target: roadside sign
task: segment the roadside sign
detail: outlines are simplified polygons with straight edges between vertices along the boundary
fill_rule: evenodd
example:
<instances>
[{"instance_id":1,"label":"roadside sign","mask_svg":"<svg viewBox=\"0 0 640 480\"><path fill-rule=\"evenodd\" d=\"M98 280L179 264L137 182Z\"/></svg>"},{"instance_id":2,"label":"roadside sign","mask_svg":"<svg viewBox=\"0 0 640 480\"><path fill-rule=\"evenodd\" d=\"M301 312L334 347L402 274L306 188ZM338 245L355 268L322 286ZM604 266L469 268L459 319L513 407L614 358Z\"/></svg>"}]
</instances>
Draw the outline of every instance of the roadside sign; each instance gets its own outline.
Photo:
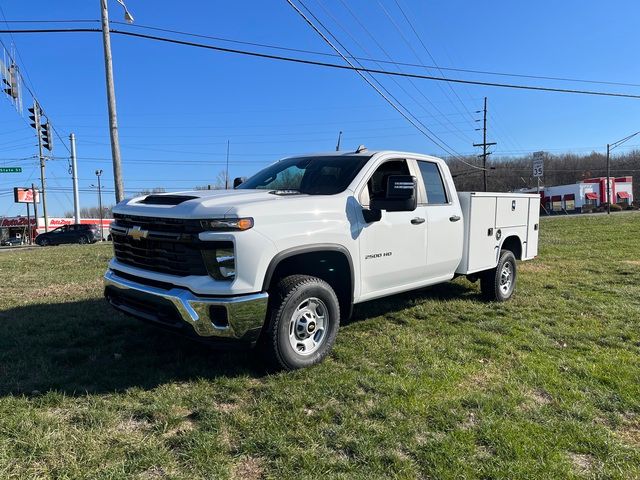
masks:
<instances>
[{"instance_id":1,"label":"roadside sign","mask_svg":"<svg viewBox=\"0 0 640 480\"><path fill-rule=\"evenodd\" d=\"M35 192L33 189L29 188L14 187L14 199L15 203L27 203L29 204L34 203L34 192L35 194L35 203L40 203L39 192L36 188Z\"/></svg>"},{"instance_id":2,"label":"roadside sign","mask_svg":"<svg viewBox=\"0 0 640 480\"><path fill-rule=\"evenodd\" d=\"M22 167L0 167L0 173L22 173Z\"/></svg>"},{"instance_id":3,"label":"roadside sign","mask_svg":"<svg viewBox=\"0 0 640 480\"><path fill-rule=\"evenodd\" d=\"M544 173L544 151L533 152L533 177L543 177Z\"/></svg>"}]
</instances>

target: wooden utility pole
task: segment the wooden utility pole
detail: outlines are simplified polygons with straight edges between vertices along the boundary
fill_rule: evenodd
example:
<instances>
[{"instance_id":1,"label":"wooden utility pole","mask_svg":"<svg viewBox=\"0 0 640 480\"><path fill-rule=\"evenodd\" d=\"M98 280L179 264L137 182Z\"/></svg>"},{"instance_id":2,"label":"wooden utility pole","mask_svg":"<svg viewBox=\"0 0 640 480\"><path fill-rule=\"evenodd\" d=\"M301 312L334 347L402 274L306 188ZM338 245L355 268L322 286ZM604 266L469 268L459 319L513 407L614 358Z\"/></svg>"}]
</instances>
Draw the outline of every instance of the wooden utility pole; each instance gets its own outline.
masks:
<instances>
[{"instance_id":1,"label":"wooden utility pole","mask_svg":"<svg viewBox=\"0 0 640 480\"><path fill-rule=\"evenodd\" d=\"M118 128L116 106L115 92L111 50L109 21L107 5L107 0L100 0L101 6L101 13L104 55L107 93L110 135L112 155L113 171L116 202L121 202L124 198L124 187L122 173Z\"/></svg>"},{"instance_id":2,"label":"wooden utility pole","mask_svg":"<svg viewBox=\"0 0 640 480\"><path fill-rule=\"evenodd\" d=\"M483 142L478 144L472 144L476 147L480 146L483 147L483 152L480 156L483 160L483 181L484 191L487 192L487 169L486 165L487 157L491 153L486 151L488 146L496 145L496 142L487 142L487 97L484 97L483 120Z\"/></svg>"}]
</instances>

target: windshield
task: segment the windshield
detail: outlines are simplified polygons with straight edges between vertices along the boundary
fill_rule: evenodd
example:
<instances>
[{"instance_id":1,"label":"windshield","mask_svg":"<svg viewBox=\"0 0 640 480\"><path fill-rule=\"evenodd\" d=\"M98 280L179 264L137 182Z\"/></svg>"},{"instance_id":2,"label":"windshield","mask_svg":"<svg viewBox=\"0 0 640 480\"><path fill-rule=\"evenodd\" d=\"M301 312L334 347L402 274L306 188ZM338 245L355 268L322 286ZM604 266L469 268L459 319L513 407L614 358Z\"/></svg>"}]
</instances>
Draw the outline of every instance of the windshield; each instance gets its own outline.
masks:
<instances>
[{"instance_id":1,"label":"windshield","mask_svg":"<svg viewBox=\"0 0 640 480\"><path fill-rule=\"evenodd\" d=\"M331 195L344 191L360 170L369 160L370 156L357 155L301 157L282 160L262 170L237 187L239 189L252 189L285 190L307 194L324 195Z\"/></svg>"}]
</instances>

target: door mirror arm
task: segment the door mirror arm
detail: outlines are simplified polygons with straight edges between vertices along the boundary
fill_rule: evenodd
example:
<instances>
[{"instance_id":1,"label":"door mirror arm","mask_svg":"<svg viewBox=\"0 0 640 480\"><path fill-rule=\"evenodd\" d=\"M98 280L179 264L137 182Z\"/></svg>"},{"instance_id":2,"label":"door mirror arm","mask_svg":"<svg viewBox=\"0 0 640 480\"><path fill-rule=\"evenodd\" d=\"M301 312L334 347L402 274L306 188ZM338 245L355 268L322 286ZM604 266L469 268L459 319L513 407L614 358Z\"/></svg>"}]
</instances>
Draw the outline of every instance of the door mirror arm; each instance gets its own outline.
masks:
<instances>
[{"instance_id":1,"label":"door mirror arm","mask_svg":"<svg viewBox=\"0 0 640 480\"><path fill-rule=\"evenodd\" d=\"M377 222L381 220L382 214L381 210L374 207L370 207L372 208L362 210L363 217L366 223L372 223Z\"/></svg>"}]
</instances>

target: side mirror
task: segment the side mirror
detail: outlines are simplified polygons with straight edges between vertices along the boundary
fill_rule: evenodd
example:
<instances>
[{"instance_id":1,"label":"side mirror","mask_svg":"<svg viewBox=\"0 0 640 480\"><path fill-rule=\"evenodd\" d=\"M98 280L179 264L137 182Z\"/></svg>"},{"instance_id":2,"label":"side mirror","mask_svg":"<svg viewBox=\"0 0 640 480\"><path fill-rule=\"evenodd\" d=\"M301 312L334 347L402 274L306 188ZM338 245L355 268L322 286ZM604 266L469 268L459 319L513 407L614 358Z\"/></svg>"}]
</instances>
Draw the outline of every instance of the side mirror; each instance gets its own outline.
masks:
<instances>
[{"instance_id":1,"label":"side mirror","mask_svg":"<svg viewBox=\"0 0 640 480\"><path fill-rule=\"evenodd\" d=\"M385 198L380 199L373 199L371 202L371 210L384 210L392 212L403 211L414 211L417 207L417 182L416 177L408 175L390 175L387 179L387 186Z\"/></svg>"},{"instance_id":2,"label":"side mirror","mask_svg":"<svg viewBox=\"0 0 640 480\"><path fill-rule=\"evenodd\" d=\"M246 180L246 178L244 177L236 177L233 182L233 186L234 190L236 188Z\"/></svg>"}]
</instances>

